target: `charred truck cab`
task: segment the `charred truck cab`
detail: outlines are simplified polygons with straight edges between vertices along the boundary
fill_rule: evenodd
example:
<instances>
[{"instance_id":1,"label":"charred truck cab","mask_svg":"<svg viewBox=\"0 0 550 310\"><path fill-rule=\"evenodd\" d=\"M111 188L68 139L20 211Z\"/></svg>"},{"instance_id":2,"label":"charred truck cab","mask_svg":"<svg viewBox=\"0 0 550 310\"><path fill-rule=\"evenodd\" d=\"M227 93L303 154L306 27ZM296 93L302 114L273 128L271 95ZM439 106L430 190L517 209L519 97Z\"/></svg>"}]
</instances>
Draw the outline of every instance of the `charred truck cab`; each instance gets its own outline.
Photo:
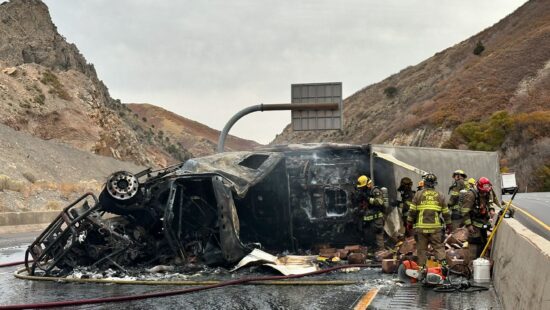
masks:
<instances>
[{"instance_id":1,"label":"charred truck cab","mask_svg":"<svg viewBox=\"0 0 550 310\"><path fill-rule=\"evenodd\" d=\"M128 266L149 266L157 264L175 264L183 266L194 263L210 265L232 265L257 247L273 252L291 251L296 252L306 251L318 244L330 244L337 247L361 242L362 237L353 213L353 198L357 176L364 174L373 175L373 170L377 171L375 181L378 185L395 188L396 181L410 170L401 170L374 156L373 145L360 146L328 143L324 144L305 144L281 146L254 152L229 152L193 159L168 168L154 171L150 169L134 174L123 171L113 173L98 198L90 192L67 207L29 247L26 254L26 263L29 273L46 275L65 273L79 266L123 269ZM390 205L398 199L390 190Z\"/></svg>"}]
</instances>

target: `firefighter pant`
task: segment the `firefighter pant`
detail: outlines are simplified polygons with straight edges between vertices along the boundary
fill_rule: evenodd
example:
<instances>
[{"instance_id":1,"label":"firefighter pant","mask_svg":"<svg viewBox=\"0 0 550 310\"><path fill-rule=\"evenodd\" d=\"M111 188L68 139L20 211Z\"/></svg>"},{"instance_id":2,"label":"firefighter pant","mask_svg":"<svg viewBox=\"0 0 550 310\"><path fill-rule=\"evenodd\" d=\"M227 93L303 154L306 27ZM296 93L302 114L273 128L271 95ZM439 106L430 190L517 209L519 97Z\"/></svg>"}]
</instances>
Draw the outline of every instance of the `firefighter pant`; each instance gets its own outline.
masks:
<instances>
[{"instance_id":1,"label":"firefighter pant","mask_svg":"<svg viewBox=\"0 0 550 310\"><path fill-rule=\"evenodd\" d=\"M368 246L373 247L374 246L376 250L380 250L384 249L384 218L378 218L371 221L364 221L363 224L364 241Z\"/></svg>"},{"instance_id":2,"label":"firefighter pant","mask_svg":"<svg viewBox=\"0 0 550 310\"><path fill-rule=\"evenodd\" d=\"M452 231L454 231L460 227L462 225L463 221L463 217L458 206L449 207L451 208L451 227Z\"/></svg>"},{"instance_id":3,"label":"firefighter pant","mask_svg":"<svg viewBox=\"0 0 550 310\"><path fill-rule=\"evenodd\" d=\"M479 227L473 226L474 230L474 232L469 234L469 238L468 239L470 256L472 260L478 258L481 254L481 253L487 242L487 230Z\"/></svg>"},{"instance_id":4,"label":"firefighter pant","mask_svg":"<svg viewBox=\"0 0 550 310\"><path fill-rule=\"evenodd\" d=\"M428 248L428 244L431 244L435 254L437 260L440 261L444 260L446 257L445 248L442 242L442 232L439 228L432 233L425 233L420 229L416 229L416 236L415 234L417 245L418 266L422 266L426 265L427 257L426 253Z\"/></svg>"},{"instance_id":5,"label":"firefighter pant","mask_svg":"<svg viewBox=\"0 0 550 310\"><path fill-rule=\"evenodd\" d=\"M452 219L451 222L452 222L451 227L451 232L453 232L457 229L462 225L463 219L461 218L456 220L454 219Z\"/></svg>"}]
</instances>

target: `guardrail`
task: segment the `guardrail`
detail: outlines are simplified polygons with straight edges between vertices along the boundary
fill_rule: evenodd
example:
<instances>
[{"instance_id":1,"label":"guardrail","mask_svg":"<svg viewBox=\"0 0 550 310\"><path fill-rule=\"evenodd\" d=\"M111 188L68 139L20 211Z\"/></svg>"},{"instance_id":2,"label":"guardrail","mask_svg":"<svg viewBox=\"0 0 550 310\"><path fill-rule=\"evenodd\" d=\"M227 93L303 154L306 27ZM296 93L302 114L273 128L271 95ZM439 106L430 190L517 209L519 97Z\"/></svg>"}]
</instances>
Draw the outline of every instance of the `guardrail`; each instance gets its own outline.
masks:
<instances>
[{"instance_id":1,"label":"guardrail","mask_svg":"<svg viewBox=\"0 0 550 310\"><path fill-rule=\"evenodd\" d=\"M494 262L493 269L493 280L495 288L503 304L504 309L550 309L550 284L547 280L550 276L550 241L536 234L511 217L503 222L494 241L492 257Z\"/></svg>"}]
</instances>

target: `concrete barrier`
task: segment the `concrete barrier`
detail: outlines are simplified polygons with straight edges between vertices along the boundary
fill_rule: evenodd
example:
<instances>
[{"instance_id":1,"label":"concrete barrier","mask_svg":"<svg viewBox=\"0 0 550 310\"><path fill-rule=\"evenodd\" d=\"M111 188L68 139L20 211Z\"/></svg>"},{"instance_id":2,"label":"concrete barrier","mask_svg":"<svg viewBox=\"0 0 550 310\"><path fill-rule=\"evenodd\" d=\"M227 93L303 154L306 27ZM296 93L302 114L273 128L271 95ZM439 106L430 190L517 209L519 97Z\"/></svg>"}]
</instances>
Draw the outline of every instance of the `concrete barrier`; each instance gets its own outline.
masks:
<instances>
[{"instance_id":1,"label":"concrete barrier","mask_svg":"<svg viewBox=\"0 0 550 310\"><path fill-rule=\"evenodd\" d=\"M492 257L494 261L493 280L495 288L505 309L550 309L550 265L550 242L531 231L514 219L506 219L500 226L496 236Z\"/></svg>"},{"instance_id":2,"label":"concrete barrier","mask_svg":"<svg viewBox=\"0 0 550 310\"><path fill-rule=\"evenodd\" d=\"M56 211L50 211L28 212L12 212L0 213L0 227L5 226L33 225L36 224L50 223L54 218L60 214L60 210Z\"/></svg>"}]
</instances>

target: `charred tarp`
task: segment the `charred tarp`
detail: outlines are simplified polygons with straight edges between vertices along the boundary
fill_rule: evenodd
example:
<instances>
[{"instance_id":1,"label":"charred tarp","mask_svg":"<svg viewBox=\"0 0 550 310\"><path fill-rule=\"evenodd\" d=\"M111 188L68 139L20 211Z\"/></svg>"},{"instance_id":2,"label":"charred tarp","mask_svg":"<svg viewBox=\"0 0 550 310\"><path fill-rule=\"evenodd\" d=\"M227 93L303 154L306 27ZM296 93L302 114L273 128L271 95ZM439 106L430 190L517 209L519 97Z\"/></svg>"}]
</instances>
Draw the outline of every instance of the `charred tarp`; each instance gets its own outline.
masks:
<instances>
[{"instance_id":1,"label":"charred tarp","mask_svg":"<svg viewBox=\"0 0 550 310\"><path fill-rule=\"evenodd\" d=\"M183 265L198 262L210 265L226 265L235 263L255 248L261 247L273 251L304 251L318 243L347 244L360 241L360 236L352 212L352 196L357 176L369 170L368 147L329 144L312 146L300 145L277 148L266 151L225 153L189 160L183 164L156 171L147 170L134 175L127 172L117 172L110 177L98 198L88 193L66 208L27 250L27 262L32 255L34 262L26 264L30 272L40 271L46 274L72 269L78 266L92 266L100 268L174 263Z\"/></svg>"}]
</instances>

